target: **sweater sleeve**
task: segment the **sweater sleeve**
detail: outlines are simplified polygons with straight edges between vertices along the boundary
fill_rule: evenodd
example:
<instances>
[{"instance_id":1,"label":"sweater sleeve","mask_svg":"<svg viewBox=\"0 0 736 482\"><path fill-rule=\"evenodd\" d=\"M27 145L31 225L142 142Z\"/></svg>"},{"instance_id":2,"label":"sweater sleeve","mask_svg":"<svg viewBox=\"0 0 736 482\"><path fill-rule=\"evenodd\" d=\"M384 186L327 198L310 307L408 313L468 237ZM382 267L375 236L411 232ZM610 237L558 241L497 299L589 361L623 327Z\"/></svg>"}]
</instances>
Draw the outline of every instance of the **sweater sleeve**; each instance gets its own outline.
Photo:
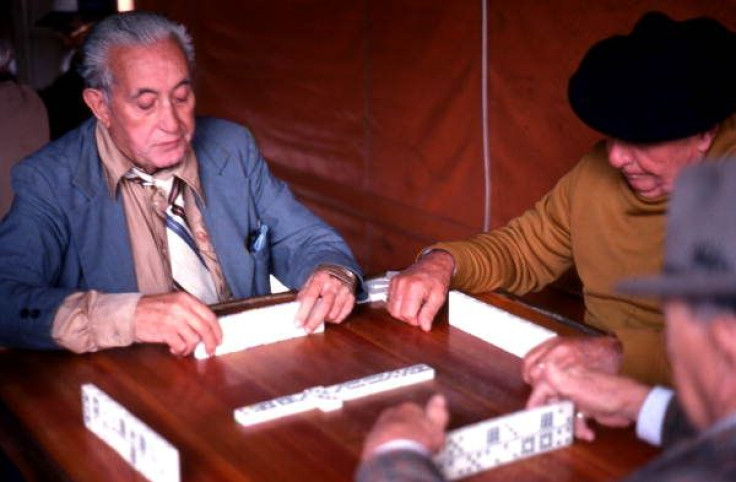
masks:
<instances>
[{"instance_id":1,"label":"sweater sleeve","mask_svg":"<svg viewBox=\"0 0 736 482\"><path fill-rule=\"evenodd\" d=\"M558 181L557 185L530 209L501 228L477 235L465 241L437 243L429 248L446 250L455 258L456 269L452 282L452 288L470 292L482 292L502 288L517 294L539 290L562 274L573 264L570 228L570 199L581 169L580 164Z\"/></svg>"}]
</instances>

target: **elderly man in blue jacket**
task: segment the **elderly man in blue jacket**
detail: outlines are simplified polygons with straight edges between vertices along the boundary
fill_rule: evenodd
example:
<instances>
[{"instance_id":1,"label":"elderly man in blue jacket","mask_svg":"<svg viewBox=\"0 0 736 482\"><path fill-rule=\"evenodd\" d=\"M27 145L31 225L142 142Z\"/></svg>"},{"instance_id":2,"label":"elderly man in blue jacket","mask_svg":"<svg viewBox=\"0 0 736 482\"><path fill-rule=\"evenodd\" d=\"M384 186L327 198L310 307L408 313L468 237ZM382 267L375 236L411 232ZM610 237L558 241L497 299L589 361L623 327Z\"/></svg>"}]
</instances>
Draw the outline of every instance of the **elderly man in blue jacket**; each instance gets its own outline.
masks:
<instances>
[{"instance_id":1,"label":"elderly man in blue jacket","mask_svg":"<svg viewBox=\"0 0 736 482\"><path fill-rule=\"evenodd\" d=\"M185 28L159 15L145 12L132 12L109 17L97 25L85 42L82 72L87 86L83 95L95 118L23 161L13 171L12 182L16 195L11 210L0 226L0 345L47 349L61 347L80 353L138 342L167 344L172 354L187 355L202 341L211 354L223 335L209 303L269 293L269 273L293 288L299 288L300 308L295 321L311 331L322 321L341 322L352 310L361 273L348 247L338 234L294 199L286 184L271 175L249 131L228 121L195 117L192 73L194 54L191 39Z\"/></svg>"}]
</instances>

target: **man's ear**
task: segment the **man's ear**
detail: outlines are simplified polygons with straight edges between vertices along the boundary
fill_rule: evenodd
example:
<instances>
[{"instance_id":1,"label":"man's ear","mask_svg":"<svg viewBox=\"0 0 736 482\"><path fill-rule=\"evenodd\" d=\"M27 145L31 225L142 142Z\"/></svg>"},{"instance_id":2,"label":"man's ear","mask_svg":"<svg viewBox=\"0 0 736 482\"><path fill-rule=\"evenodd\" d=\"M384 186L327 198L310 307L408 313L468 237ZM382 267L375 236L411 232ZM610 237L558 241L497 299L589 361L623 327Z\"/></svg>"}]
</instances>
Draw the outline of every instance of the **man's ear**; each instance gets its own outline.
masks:
<instances>
[{"instance_id":1,"label":"man's ear","mask_svg":"<svg viewBox=\"0 0 736 482\"><path fill-rule=\"evenodd\" d=\"M730 364L728 365L736 370L736 316L730 315L719 316L716 320L710 320L711 339L715 348L721 355L723 360Z\"/></svg>"},{"instance_id":2,"label":"man's ear","mask_svg":"<svg viewBox=\"0 0 736 482\"><path fill-rule=\"evenodd\" d=\"M111 123L111 115L106 96L100 89L85 88L83 92L83 99L94 115L106 128L109 128Z\"/></svg>"},{"instance_id":3,"label":"man's ear","mask_svg":"<svg viewBox=\"0 0 736 482\"><path fill-rule=\"evenodd\" d=\"M709 150L717 134L719 129L719 125L716 125L707 131L698 134L699 138L698 147L697 145L698 151L704 154Z\"/></svg>"}]
</instances>

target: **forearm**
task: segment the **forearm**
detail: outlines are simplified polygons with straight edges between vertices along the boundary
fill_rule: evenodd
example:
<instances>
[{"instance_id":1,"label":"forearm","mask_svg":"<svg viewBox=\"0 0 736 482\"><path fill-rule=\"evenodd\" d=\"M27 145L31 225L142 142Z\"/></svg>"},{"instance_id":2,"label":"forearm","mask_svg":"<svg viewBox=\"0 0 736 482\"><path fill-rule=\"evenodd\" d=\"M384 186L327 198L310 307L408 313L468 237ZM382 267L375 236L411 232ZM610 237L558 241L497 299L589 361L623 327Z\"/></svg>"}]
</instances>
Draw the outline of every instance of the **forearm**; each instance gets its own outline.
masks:
<instances>
[{"instance_id":1,"label":"forearm","mask_svg":"<svg viewBox=\"0 0 736 482\"><path fill-rule=\"evenodd\" d=\"M451 254L455 261L455 271L450 288L471 292L483 292L501 288L517 294L539 290L565 272L571 264L571 257L564 249L554 253L532 232L528 232L524 227L525 220L517 219L512 225L489 232L479 234L466 241L438 243L429 248L444 250Z\"/></svg>"}]
</instances>

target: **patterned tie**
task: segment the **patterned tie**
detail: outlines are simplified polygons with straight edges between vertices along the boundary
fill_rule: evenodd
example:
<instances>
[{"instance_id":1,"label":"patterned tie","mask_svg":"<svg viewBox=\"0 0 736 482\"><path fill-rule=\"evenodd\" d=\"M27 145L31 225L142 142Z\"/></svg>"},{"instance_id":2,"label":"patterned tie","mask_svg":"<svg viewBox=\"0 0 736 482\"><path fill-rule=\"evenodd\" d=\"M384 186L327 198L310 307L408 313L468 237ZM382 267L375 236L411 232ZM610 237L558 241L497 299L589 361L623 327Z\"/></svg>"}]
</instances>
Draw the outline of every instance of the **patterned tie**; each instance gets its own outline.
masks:
<instances>
[{"instance_id":1,"label":"patterned tie","mask_svg":"<svg viewBox=\"0 0 736 482\"><path fill-rule=\"evenodd\" d=\"M140 182L145 186L153 186L168 194L168 206L165 212L165 222L170 263L175 287L179 290L188 292L205 303L210 304L218 301L217 292L211 275L193 237L186 218L182 188L184 184L179 178L173 176L166 180L159 180L135 167L124 176L131 181Z\"/></svg>"}]
</instances>

